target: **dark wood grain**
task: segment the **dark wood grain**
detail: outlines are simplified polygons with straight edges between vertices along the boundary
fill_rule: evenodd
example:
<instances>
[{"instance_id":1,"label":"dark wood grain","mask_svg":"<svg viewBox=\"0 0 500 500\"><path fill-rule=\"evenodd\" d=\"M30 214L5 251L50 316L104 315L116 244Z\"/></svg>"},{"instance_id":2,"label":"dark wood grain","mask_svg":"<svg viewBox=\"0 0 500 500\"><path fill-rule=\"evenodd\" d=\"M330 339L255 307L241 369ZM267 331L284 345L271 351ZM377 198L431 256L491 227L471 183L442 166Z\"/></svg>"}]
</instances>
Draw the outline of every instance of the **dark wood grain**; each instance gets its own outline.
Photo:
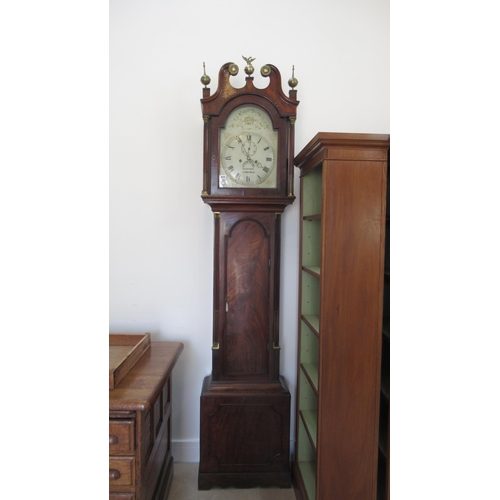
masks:
<instances>
[{"instance_id":1,"label":"dark wood grain","mask_svg":"<svg viewBox=\"0 0 500 500\"><path fill-rule=\"evenodd\" d=\"M272 346L279 342L279 323L277 318L279 309L279 284L280 218L279 214L262 212L222 212L216 223L215 253L218 257L214 279L214 289L217 293L217 301L214 308L217 312L217 330L213 339L220 347L213 350L213 370L212 377L214 381L279 381L279 351Z\"/></svg>"},{"instance_id":2,"label":"dark wood grain","mask_svg":"<svg viewBox=\"0 0 500 500\"><path fill-rule=\"evenodd\" d=\"M269 331L269 281L270 242L264 227L258 221L249 218L238 221L232 228L227 238L227 294L226 298L227 316L227 323L225 357L226 373L230 375L259 374L267 374L269 363L268 357Z\"/></svg>"}]
</instances>

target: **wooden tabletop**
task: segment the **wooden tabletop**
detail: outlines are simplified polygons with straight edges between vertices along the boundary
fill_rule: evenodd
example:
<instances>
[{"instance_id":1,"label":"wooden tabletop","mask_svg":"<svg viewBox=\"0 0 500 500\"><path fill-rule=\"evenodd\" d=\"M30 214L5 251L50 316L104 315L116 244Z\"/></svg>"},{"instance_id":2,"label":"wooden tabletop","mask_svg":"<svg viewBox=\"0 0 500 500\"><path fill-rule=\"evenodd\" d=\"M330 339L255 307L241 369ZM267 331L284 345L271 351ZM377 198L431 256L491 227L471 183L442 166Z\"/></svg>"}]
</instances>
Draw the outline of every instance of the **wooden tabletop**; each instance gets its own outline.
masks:
<instances>
[{"instance_id":1,"label":"wooden tabletop","mask_svg":"<svg viewBox=\"0 0 500 500\"><path fill-rule=\"evenodd\" d=\"M157 342L151 344L149 348L141 357L116 388L109 391L109 411L142 411L149 408L163 385L166 379L172 371L184 347L183 343L177 342Z\"/></svg>"}]
</instances>

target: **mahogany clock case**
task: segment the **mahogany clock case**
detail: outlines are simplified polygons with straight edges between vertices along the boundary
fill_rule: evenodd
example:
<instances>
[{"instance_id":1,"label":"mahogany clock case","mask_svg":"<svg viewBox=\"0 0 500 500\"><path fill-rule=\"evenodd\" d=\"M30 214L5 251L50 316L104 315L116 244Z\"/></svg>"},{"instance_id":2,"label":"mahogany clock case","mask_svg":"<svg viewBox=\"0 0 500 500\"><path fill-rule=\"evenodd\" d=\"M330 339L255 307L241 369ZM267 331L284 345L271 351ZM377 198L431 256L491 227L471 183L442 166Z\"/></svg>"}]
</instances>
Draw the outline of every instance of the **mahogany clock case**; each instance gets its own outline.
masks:
<instances>
[{"instance_id":1,"label":"mahogany clock case","mask_svg":"<svg viewBox=\"0 0 500 500\"><path fill-rule=\"evenodd\" d=\"M204 88L201 101L204 124L204 155L202 200L214 211L214 275L212 373L204 379L200 402L200 444L199 489L208 489L215 485L243 487L258 486L291 487L290 448L290 394L279 374L279 308L281 215L285 208L294 201L293 188L293 158L295 114L298 102L293 88L286 97L281 88L281 75L273 65L265 65L260 72L269 78L269 85L262 90L254 86L250 62L245 69L247 76L244 87L235 89L229 81L236 64L227 63L220 68L217 91L211 96L209 88ZM221 187L221 129L225 129L227 120L235 110L256 106L266 114L277 132L276 179L274 187Z\"/></svg>"}]
</instances>

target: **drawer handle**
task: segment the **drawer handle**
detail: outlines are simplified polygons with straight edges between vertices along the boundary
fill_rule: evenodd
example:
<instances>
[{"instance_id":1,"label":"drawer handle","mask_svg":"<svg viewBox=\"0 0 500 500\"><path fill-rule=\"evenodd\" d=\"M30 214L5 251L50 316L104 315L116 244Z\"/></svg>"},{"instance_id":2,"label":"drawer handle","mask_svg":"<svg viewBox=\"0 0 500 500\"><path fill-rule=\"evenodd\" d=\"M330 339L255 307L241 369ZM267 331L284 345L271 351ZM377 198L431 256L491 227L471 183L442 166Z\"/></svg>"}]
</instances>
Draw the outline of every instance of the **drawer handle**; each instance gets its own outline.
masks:
<instances>
[{"instance_id":1,"label":"drawer handle","mask_svg":"<svg viewBox=\"0 0 500 500\"><path fill-rule=\"evenodd\" d=\"M119 441L118 437L115 435L109 435L109 443L110 445L114 445L118 443Z\"/></svg>"},{"instance_id":2,"label":"drawer handle","mask_svg":"<svg viewBox=\"0 0 500 500\"><path fill-rule=\"evenodd\" d=\"M112 480L116 480L120 478L121 476L120 472L118 470L114 469L110 469L109 472L109 479Z\"/></svg>"}]
</instances>

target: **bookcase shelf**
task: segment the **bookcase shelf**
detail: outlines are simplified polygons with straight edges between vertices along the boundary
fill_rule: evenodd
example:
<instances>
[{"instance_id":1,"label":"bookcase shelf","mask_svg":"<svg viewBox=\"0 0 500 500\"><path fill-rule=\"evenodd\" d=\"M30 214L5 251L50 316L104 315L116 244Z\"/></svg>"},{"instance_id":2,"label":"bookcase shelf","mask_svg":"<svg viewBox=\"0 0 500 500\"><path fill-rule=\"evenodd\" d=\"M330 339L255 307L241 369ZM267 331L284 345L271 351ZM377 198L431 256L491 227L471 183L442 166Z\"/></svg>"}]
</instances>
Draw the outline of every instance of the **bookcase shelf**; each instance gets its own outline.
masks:
<instances>
[{"instance_id":1,"label":"bookcase shelf","mask_svg":"<svg viewBox=\"0 0 500 500\"><path fill-rule=\"evenodd\" d=\"M383 286L385 211L389 135L319 133L296 157L295 164L301 171L301 194L299 289L299 333L296 428L296 447L293 467L295 493L298 500L348 499L373 500L377 493L377 457L384 456L385 447L378 444L386 435L378 433L381 403L388 386L381 377L382 312L380 308Z\"/></svg>"},{"instance_id":2,"label":"bookcase shelf","mask_svg":"<svg viewBox=\"0 0 500 500\"><path fill-rule=\"evenodd\" d=\"M313 276L314 276L317 278L321 277L320 276L320 267L318 266L303 266L302 269Z\"/></svg>"},{"instance_id":3,"label":"bookcase shelf","mask_svg":"<svg viewBox=\"0 0 500 500\"><path fill-rule=\"evenodd\" d=\"M316 456L306 430L302 418L298 423L298 437L300 445L298 455L298 469L296 472L300 477L301 483L308 498L316 498L316 479L317 471Z\"/></svg>"},{"instance_id":4,"label":"bookcase shelf","mask_svg":"<svg viewBox=\"0 0 500 500\"><path fill-rule=\"evenodd\" d=\"M317 315L302 315L301 317L304 322L311 330L315 335L319 336L319 316Z\"/></svg>"},{"instance_id":5,"label":"bookcase shelf","mask_svg":"<svg viewBox=\"0 0 500 500\"><path fill-rule=\"evenodd\" d=\"M317 395L318 391L318 364L310 363L301 363L301 368L309 381L316 395Z\"/></svg>"},{"instance_id":6,"label":"bookcase shelf","mask_svg":"<svg viewBox=\"0 0 500 500\"><path fill-rule=\"evenodd\" d=\"M317 411L307 410L303 410L299 412L299 413L302 420L305 428L314 450L316 453L317 443Z\"/></svg>"}]
</instances>

